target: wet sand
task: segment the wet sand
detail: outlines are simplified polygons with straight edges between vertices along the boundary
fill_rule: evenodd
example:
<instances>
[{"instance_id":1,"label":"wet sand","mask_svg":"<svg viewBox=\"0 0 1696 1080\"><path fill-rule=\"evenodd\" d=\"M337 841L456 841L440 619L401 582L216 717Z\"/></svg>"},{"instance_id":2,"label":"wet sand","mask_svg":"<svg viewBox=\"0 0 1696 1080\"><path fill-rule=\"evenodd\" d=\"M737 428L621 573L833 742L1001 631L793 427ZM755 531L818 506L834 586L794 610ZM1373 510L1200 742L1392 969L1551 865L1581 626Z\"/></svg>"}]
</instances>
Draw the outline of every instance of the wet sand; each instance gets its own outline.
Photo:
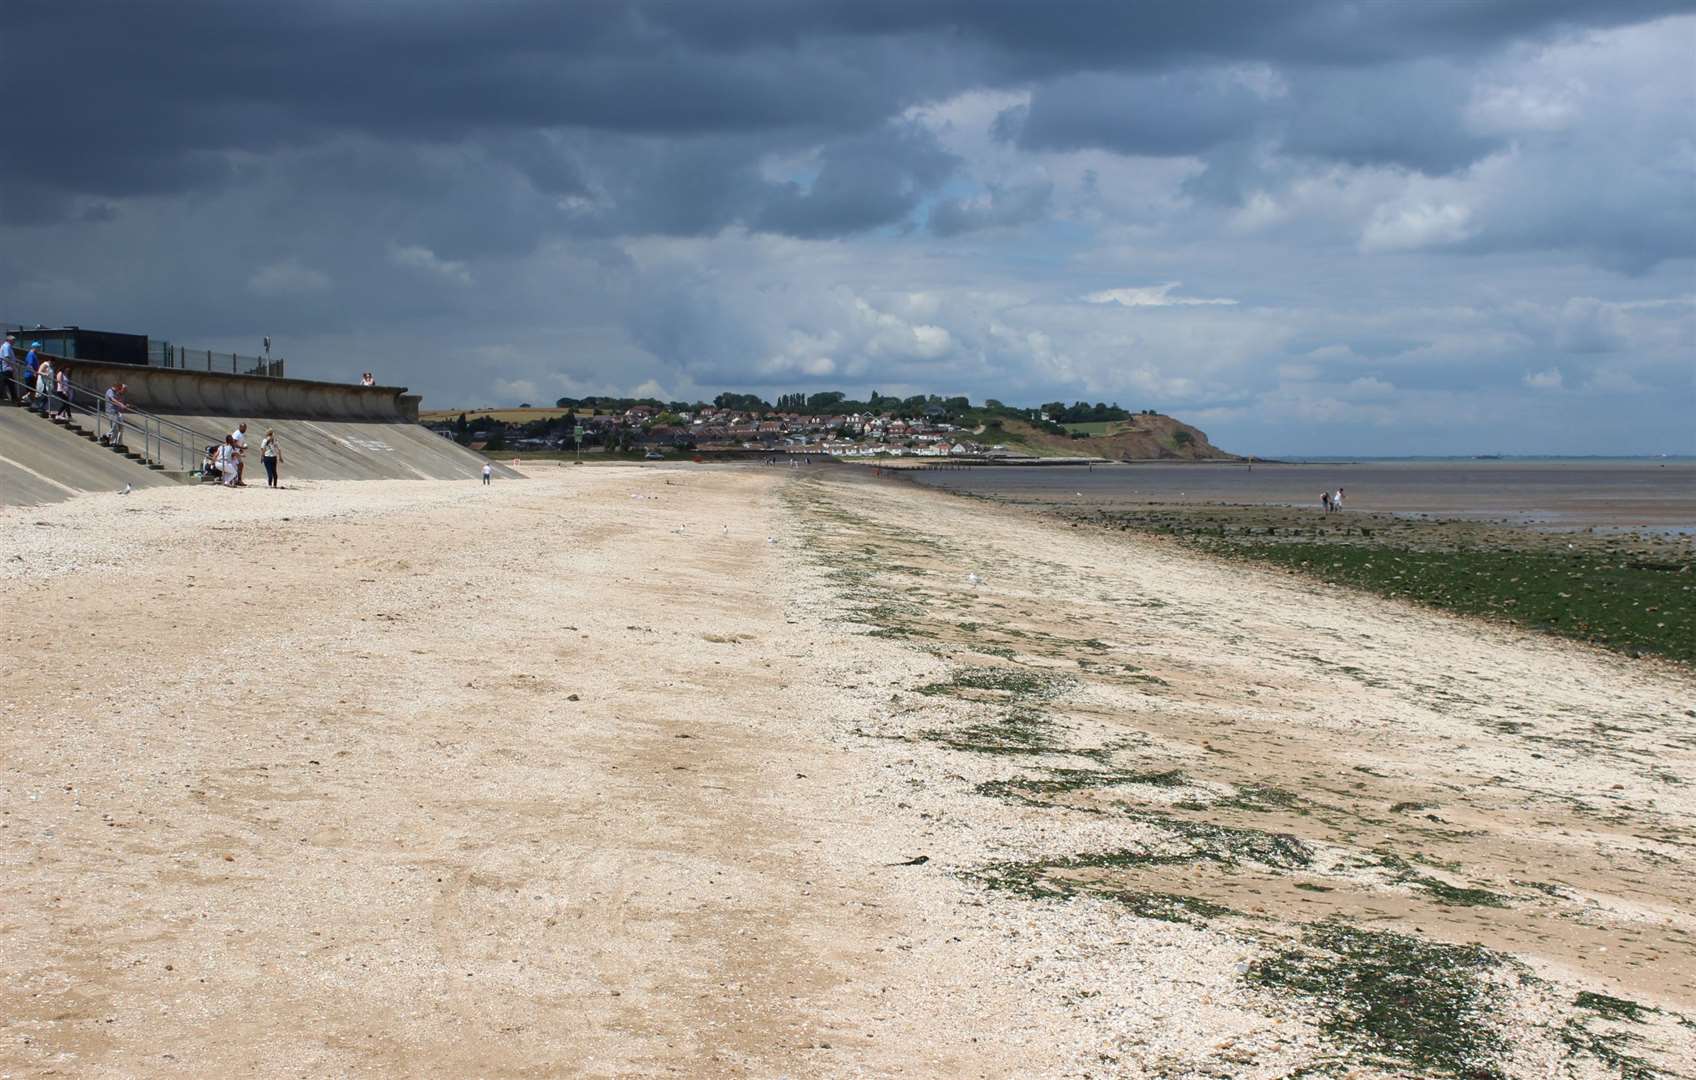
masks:
<instances>
[{"instance_id":1,"label":"wet sand","mask_svg":"<svg viewBox=\"0 0 1696 1080\"><path fill-rule=\"evenodd\" d=\"M1034 502L1077 503L1103 507L1222 504L1319 508L1321 491L1344 488L1346 511L1492 520L1564 528L1648 529L1696 535L1696 459L1665 460L1481 461L1398 461L1321 464L1155 463L1043 468L992 467L913 473L915 481L956 491Z\"/></svg>"},{"instance_id":2,"label":"wet sand","mask_svg":"<svg viewBox=\"0 0 1696 1080\"><path fill-rule=\"evenodd\" d=\"M682 468L532 467L524 483L319 483L280 493L171 488L0 513L1 567L9 657L0 768L0 1071L24 1075L795 1075L1273 1077L1342 1063L1353 1077L1405 1076L1377 1034L1337 1019L1354 998L1315 996L1269 977L1296 954L1331 963L1326 925L1488 950L1487 960L1403 1004L1465 1003L1454 1054L1482 1055L1506 1077L1619 1075L1610 1045L1674 1074L1696 1056L1691 837L1696 831L1696 683L1677 672L1353 593L1314 594L1280 575L1200 557L1162 540L1109 534L834 469ZM1584 993L1632 1002L1640 1015L1622 1020Z\"/></svg>"}]
</instances>

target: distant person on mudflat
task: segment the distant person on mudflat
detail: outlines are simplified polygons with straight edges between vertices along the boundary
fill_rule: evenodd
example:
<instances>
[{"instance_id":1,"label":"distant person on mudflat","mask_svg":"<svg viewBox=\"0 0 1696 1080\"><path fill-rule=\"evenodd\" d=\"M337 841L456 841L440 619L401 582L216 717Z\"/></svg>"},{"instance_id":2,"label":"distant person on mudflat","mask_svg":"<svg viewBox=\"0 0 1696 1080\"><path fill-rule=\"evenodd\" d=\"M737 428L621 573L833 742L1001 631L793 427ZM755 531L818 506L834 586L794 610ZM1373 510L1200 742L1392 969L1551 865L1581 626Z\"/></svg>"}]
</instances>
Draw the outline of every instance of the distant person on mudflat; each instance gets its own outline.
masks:
<instances>
[{"instance_id":1,"label":"distant person on mudflat","mask_svg":"<svg viewBox=\"0 0 1696 1080\"><path fill-rule=\"evenodd\" d=\"M267 474L267 486L273 488L279 487L277 467L281 464L282 458L273 430L268 429L263 438L261 446L262 461Z\"/></svg>"},{"instance_id":2,"label":"distant person on mudflat","mask_svg":"<svg viewBox=\"0 0 1696 1080\"><path fill-rule=\"evenodd\" d=\"M123 415L130 408L124 398L127 391L126 383L119 383L107 389L104 396L106 416L108 421L108 431L103 441L109 446L121 445Z\"/></svg>"},{"instance_id":3,"label":"distant person on mudflat","mask_svg":"<svg viewBox=\"0 0 1696 1080\"><path fill-rule=\"evenodd\" d=\"M247 439L246 434L247 426L246 422L242 422L230 436L231 442L237 452L235 457L237 471L236 486L245 486L242 474L242 459L247 448Z\"/></svg>"},{"instance_id":4,"label":"distant person on mudflat","mask_svg":"<svg viewBox=\"0 0 1696 1080\"><path fill-rule=\"evenodd\" d=\"M1328 514L1331 512L1331 499L1330 492L1327 490L1321 493L1322 512Z\"/></svg>"},{"instance_id":5,"label":"distant person on mudflat","mask_svg":"<svg viewBox=\"0 0 1696 1080\"><path fill-rule=\"evenodd\" d=\"M18 404L19 398L16 382L16 358L14 349L15 335L8 334L0 345L0 392L4 392L13 404Z\"/></svg>"},{"instance_id":6,"label":"distant person on mudflat","mask_svg":"<svg viewBox=\"0 0 1696 1080\"><path fill-rule=\"evenodd\" d=\"M486 462L481 469L482 485L491 485L492 481L492 465Z\"/></svg>"},{"instance_id":7,"label":"distant person on mudflat","mask_svg":"<svg viewBox=\"0 0 1696 1080\"><path fill-rule=\"evenodd\" d=\"M1334 510L1338 512L1342 512L1344 494L1343 490L1340 486L1333 497L1332 502Z\"/></svg>"}]
</instances>

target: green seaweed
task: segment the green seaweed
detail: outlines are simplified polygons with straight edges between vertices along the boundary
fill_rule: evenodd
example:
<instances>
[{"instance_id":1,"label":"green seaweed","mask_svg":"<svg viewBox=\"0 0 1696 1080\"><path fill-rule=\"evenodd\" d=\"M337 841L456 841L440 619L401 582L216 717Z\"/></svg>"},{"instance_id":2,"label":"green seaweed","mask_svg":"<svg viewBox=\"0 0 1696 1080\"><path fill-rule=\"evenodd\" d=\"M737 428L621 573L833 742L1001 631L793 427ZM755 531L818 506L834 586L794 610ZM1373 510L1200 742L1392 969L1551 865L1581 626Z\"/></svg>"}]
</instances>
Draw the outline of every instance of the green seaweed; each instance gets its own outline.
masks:
<instances>
[{"instance_id":1,"label":"green seaweed","mask_svg":"<svg viewBox=\"0 0 1696 1080\"><path fill-rule=\"evenodd\" d=\"M1499 1063L1506 1047L1487 1019L1500 1004L1500 992L1484 977L1503 961L1483 947L1432 942L1394 932L1367 930L1334 920L1311 926L1304 935L1304 947L1288 949L1251 965L1244 978L1260 986L1307 997L1325 1013L1320 1030L1350 1050L1373 1052L1431 1073L1499 1080L1503 1075Z\"/></svg>"}]
</instances>

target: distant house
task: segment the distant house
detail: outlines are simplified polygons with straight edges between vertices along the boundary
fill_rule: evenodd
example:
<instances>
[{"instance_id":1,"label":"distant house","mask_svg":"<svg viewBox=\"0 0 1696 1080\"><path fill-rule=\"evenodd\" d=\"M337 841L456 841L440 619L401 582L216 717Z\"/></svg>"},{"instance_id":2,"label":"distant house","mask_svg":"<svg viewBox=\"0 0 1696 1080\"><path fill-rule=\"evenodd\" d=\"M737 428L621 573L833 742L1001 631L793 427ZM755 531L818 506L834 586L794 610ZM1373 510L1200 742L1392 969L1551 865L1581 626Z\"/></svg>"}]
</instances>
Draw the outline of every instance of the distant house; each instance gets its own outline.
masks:
<instances>
[{"instance_id":1,"label":"distant house","mask_svg":"<svg viewBox=\"0 0 1696 1080\"><path fill-rule=\"evenodd\" d=\"M646 445L686 446L694 441L688 429L680 426L656 425L643 432L641 442Z\"/></svg>"}]
</instances>

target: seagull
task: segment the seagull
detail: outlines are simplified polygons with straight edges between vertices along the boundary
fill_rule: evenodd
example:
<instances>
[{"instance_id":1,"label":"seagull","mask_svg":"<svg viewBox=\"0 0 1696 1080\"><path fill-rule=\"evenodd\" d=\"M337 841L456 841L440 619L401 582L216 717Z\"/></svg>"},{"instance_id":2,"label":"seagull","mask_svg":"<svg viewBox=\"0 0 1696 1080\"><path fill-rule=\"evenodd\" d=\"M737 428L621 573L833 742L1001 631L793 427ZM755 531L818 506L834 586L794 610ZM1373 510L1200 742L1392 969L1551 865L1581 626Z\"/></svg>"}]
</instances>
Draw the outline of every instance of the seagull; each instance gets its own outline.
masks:
<instances>
[{"instance_id":1,"label":"seagull","mask_svg":"<svg viewBox=\"0 0 1696 1080\"><path fill-rule=\"evenodd\" d=\"M971 572L965 577L968 584L974 587L981 583L982 579L975 572Z\"/></svg>"},{"instance_id":2,"label":"seagull","mask_svg":"<svg viewBox=\"0 0 1696 1080\"><path fill-rule=\"evenodd\" d=\"M118 492L119 495L127 495L131 493L133 489L133 484L127 482L125 488Z\"/></svg>"}]
</instances>

